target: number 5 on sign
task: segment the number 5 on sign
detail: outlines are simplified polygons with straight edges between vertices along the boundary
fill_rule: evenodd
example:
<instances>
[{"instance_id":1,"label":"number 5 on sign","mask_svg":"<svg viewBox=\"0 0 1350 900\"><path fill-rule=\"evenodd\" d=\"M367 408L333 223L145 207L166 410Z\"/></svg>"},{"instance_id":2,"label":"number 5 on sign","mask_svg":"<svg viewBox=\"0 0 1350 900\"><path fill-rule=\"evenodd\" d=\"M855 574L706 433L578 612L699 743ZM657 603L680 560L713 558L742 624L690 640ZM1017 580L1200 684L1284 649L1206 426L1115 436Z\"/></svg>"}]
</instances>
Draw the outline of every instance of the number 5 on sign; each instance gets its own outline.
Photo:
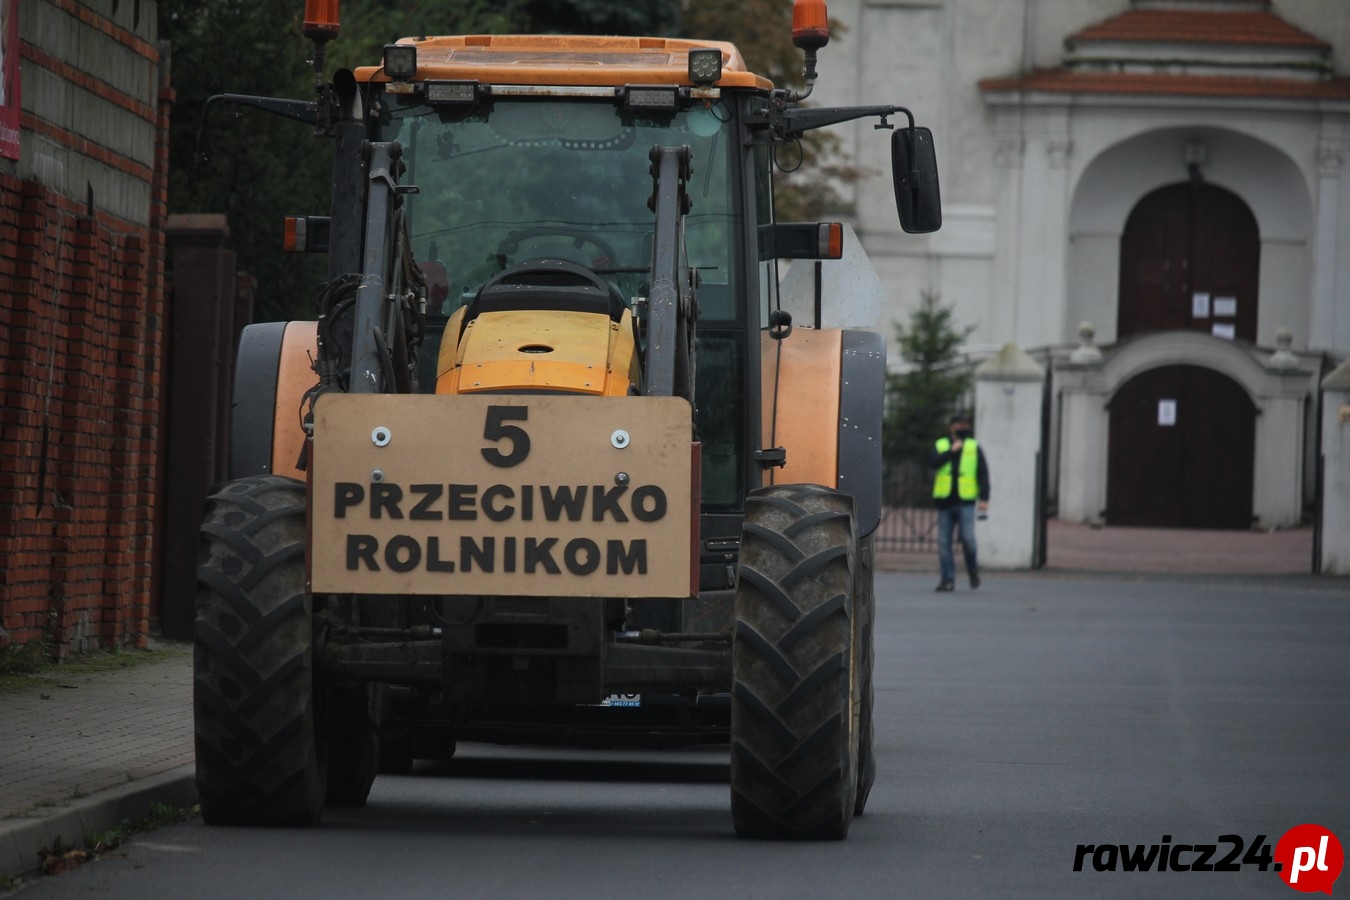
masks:
<instances>
[{"instance_id":1,"label":"number 5 on sign","mask_svg":"<svg viewBox=\"0 0 1350 900\"><path fill-rule=\"evenodd\" d=\"M510 442L510 453L504 453L499 447L486 447L481 450L482 455L487 462L494 466L505 468L513 467L524 461L530 451L530 439L528 433L521 427L504 423L514 420L523 421L528 420L528 406L490 406L487 408L483 435L486 440L494 442L505 440Z\"/></svg>"}]
</instances>

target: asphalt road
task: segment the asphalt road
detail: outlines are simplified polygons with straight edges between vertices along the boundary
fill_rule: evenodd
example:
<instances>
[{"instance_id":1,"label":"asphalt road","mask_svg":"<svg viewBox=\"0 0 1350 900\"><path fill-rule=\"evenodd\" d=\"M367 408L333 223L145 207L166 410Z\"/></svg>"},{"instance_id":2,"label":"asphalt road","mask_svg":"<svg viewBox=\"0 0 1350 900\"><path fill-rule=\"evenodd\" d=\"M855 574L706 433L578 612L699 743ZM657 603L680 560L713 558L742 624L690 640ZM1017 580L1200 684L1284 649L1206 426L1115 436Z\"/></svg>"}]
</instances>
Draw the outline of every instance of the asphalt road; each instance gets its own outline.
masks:
<instances>
[{"instance_id":1,"label":"asphalt road","mask_svg":"<svg viewBox=\"0 0 1350 900\"><path fill-rule=\"evenodd\" d=\"M1080 872L1073 871L1077 845L1215 844L1215 863L1234 845L1227 835L1271 845L1292 826L1316 822L1350 843L1350 583L1324 579L1099 579L993 574L978 593L933 594L929 576L878 575L877 736L879 775L868 809L843 843L788 844L737 840L730 826L724 750L603 753L465 745L455 760L401 778L380 777L366 809L328 812L323 827L305 831L214 829L194 821L143 836L108 858L19 890L24 900L93 896L104 898L605 897L1277 897L1294 896L1278 875L1250 863L1230 872L1096 871L1116 854L1088 850ZM1183 850L1179 862L1199 861L1197 852Z\"/></svg>"}]
</instances>

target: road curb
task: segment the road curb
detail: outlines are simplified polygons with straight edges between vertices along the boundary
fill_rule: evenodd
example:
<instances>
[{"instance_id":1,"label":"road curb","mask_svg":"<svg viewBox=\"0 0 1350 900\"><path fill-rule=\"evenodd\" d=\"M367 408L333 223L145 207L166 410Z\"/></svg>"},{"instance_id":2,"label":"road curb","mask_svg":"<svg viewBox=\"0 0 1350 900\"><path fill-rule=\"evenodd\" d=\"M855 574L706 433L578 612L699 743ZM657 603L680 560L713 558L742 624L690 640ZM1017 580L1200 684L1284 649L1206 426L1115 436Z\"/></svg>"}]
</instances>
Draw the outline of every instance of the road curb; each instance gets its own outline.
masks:
<instances>
[{"instance_id":1,"label":"road curb","mask_svg":"<svg viewBox=\"0 0 1350 900\"><path fill-rule=\"evenodd\" d=\"M146 818L152 805L157 803L179 807L189 806L197 802L193 764L188 764L172 770L89 795L59 807L39 808L28 815L0 819L0 878L32 875L40 869L42 850L52 847L58 838L63 846L83 848L85 835L111 830L126 821Z\"/></svg>"}]
</instances>

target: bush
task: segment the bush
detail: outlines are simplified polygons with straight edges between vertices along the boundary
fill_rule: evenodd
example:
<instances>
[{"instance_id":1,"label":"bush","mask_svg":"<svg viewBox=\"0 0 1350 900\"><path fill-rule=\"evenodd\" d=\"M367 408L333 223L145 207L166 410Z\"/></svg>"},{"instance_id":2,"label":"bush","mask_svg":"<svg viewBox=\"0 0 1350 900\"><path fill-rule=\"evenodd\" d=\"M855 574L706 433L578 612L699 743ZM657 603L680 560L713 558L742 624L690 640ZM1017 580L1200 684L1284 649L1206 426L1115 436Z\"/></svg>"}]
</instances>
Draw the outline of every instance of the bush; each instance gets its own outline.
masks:
<instances>
[{"instance_id":1,"label":"bush","mask_svg":"<svg viewBox=\"0 0 1350 900\"><path fill-rule=\"evenodd\" d=\"M956 329L952 308L942 305L936 292L925 291L907 324L896 323L896 340L906 367L887 376L887 398L883 437L888 503L892 505L914 505L932 495L926 457L935 440L946 434L949 416L963 407L971 388L973 373L959 349L974 328Z\"/></svg>"}]
</instances>

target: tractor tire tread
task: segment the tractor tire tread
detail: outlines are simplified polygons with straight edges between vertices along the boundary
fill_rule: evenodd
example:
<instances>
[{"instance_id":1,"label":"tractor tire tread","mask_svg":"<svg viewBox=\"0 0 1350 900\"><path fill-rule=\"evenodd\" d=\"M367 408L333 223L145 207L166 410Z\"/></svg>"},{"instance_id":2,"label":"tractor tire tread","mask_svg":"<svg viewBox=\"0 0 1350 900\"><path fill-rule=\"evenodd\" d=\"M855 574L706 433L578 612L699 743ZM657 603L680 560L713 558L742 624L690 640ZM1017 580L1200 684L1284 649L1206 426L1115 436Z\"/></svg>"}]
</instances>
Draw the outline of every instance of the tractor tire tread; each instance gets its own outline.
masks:
<instances>
[{"instance_id":1,"label":"tractor tire tread","mask_svg":"<svg viewBox=\"0 0 1350 900\"><path fill-rule=\"evenodd\" d=\"M304 568L305 488L298 481L264 474L232 481L209 496L201 540L194 650L194 732L197 757L197 783L203 818L208 824L289 826L316 825L323 805L322 753L316 733L312 600L306 592Z\"/></svg>"},{"instance_id":2,"label":"tractor tire tread","mask_svg":"<svg viewBox=\"0 0 1350 900\"><path fill-rule=\"evenodd\" d=\"M819 486L788 485L765 488L747 498L747 522L743 528L733 658L731 786L733 825L741 836L781 839L841 839L846 836L855 805L857 741L855 715L857 703L853 657L852 580L857 550L850 497Z\"/></svg>"}]
</instances>

